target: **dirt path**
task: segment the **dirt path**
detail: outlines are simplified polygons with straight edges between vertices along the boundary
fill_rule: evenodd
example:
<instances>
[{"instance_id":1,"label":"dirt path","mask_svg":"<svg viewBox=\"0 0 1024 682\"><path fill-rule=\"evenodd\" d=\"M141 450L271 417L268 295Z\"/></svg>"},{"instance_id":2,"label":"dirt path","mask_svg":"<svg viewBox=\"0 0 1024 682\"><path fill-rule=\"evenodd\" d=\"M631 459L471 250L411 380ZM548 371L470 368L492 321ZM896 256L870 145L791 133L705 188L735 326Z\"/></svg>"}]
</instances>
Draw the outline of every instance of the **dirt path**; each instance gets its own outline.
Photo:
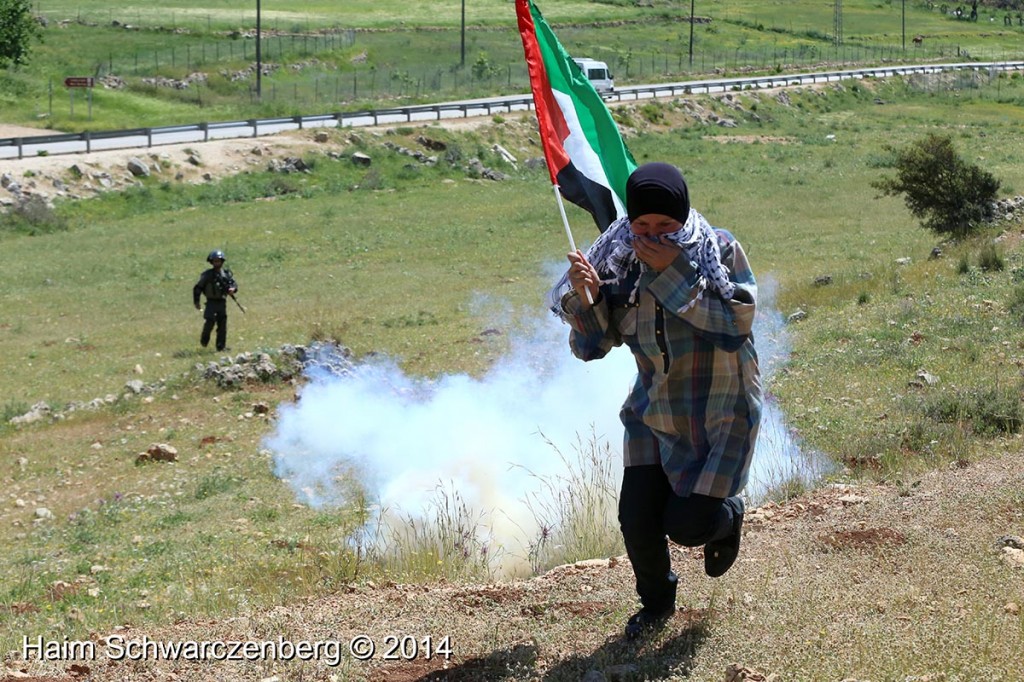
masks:
<instances>
[{"instance_id":1,"label":"dirt path","mask_svg":"<svg viewBox=\"0 0 1024 682\"><path fill-rule=\"evenodd\" d=\"M716 581L704 576L701 549L672 548L673 567L679 576L678 611L661 633L636 645L620 637L623 621L636 608L632 574L626 557L602 558L559 567L530 580L485 584L352 583L322 598L221 619L186 619L160 628L129 627L95 635L96 659L26 664L9 656L0 666L0 682L31 676L38 681L103 680L189 681L314 680L464 681L695 680L920 680L1019 679L1024 630L1021 612L1024 551L1012 547L1024 536L1024 469L1020 465L1020 440L1007 439L986 459L940 470L901 485L828 486L785 504L770 504L749 512L740 560L727 575ZM341 650L321 649L319 660L273 661L266 655L243 661L115 661L109 656L144 638L158 642L341 642ZM376 654L359 661L350 648L373 642ZM874 655L880 638L885 641L885 656Z\"/></svg>"},{"instance_id":2,"label":"dirt path","mask_svg":"<svg viewBox=\"0 0 1024 682\"><path fill-rule=\"evenodd\" d=\"M7 188L10 181L17 183L17 191L47 198L86 198L102 192L120 189L139 182L128 170L128 162L134 158L141 160L158 176L169 181L197 183L210 182L242 171L265 169L271 159L301 156L313 149L324 151L340 151L345 136L337 134L333 127L286 132L252 138L236 138L155 146L151 148L136 148L0 160L0 177L8 176L2 187ZM42 135L57 132L0 123L0 138ZM488 123L491 117L474 117L463 119L447 119L442 122L448 128L471 129ZM0 206L14 202L9 190L0 189ZM383 125L375 127L359 127L352 130L371 132L394 126ZM317 142L317 134L327 131L328 135Z\"/></svg>"},{"instance_id":3,"label":"dirt path","mask_svg":"<svg viewBox=\"0 0 1024 682\"><path fill-rule=\"evenodd\" d=\"M270 157L300 156L311 148L330 145L314 142L315 131L305 130L258 137L218 140L202 143L189 143L162 145L149 148L136 148L0 160L0 176L9 175L23 191L49 198L83 198L95 193L122 188L137 181L128 170L128 162L134 158L141 160L158 176L181 182L205 182L256 167L265 167ZM0 137L39 135L44 133L38 130L0 124ZM0 190L0 199L7 198ZM81 174L71 170L76 166Z\"/></svg>"}]
</instances>

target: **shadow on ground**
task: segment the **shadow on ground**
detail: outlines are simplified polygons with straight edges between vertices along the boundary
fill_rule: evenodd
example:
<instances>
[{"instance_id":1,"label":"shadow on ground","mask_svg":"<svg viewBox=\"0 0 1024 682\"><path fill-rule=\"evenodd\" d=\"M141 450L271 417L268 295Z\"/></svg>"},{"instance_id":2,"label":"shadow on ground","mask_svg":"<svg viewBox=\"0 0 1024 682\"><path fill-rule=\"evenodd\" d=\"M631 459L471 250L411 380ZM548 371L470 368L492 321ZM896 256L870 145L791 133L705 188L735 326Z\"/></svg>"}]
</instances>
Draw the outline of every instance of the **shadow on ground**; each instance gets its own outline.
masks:
<instances>
[{"instance_id":1,"label":"shadow on ground","mask_svg":"<svg viewBox=\"0 0 1024 682\"><path fill-rule=\"evenodd\" d=\"M538 650L535 645L520 644L508 649L497 650L487 655L461 661L445 669L440 661L423 661L405 668L404 673L392 669L387 679L402 682L477 682L522 679L538 679L547 682L578 682L583 679L606 680L656 680L671 676L687 676L691 663L707 636L709 625L707 612L703 610L677 612L661 632L639 642L626 641L621 635L611 638L603 645L589 654L567 657L543 671L537 670Z\"/></svg>"}]
</instances>

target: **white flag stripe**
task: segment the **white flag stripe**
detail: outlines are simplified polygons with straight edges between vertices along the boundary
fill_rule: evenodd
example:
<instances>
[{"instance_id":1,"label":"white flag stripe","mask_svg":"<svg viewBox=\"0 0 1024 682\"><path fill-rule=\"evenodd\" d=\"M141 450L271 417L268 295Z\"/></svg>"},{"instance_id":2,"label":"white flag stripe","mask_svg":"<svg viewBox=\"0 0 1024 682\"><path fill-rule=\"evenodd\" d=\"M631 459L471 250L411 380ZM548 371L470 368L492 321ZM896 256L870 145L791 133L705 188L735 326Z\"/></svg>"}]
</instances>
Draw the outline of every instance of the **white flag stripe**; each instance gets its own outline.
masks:
<instances>
[{"instance_id":1,"label":"white flag stripe","mask_svg":"<svg viewBox=\"0 0 1024 682\"><path fill-rule=\"evenodd\" d=\"M552 88L551 92L562 112L570 133L563 145L572 163L583 175L599 185L608 188L619 215L626 215L626 211L617 194L611 190L611 185L597 152L590 145L589 141L583 131L576 112L573 97Z\"/></svg>"}]
</instances>

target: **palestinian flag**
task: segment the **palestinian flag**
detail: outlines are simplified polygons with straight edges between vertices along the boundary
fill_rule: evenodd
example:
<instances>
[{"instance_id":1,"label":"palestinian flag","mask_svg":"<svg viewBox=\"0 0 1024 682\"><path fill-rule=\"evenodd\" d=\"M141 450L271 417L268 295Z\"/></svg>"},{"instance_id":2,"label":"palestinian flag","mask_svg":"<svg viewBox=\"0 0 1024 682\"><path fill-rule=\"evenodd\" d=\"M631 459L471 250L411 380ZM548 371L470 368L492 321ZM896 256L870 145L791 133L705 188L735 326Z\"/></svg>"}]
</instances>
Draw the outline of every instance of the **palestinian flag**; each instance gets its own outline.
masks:
<instances>
[{"instance_id":1,"label":"palestinian flag","mask_svg":"<svg viewBox=\"0 0 1024 682\"><path fill-rule=\"evenodd\" d=\"M627 178L637 166L622 140L616 125L600 96L578 66L563 48L531 0L516 0L516 9L546 161L552 180L564 198L590 212L602 233L618 216L625 215L625 189Z\"/></svg>"}]
</instances>

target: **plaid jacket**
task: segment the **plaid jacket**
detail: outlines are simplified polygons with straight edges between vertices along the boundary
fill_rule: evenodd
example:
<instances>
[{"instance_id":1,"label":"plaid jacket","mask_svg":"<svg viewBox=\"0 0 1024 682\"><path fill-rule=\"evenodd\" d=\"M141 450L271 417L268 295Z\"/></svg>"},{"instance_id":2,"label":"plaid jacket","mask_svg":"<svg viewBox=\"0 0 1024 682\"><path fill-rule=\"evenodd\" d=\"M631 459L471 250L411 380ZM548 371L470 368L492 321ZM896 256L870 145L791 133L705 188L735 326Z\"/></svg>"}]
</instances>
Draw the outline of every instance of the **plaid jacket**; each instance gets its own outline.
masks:
<instances>
[{"instance_id":1,"label":"plaid jacket","mask_svg":"<svg viewBox=\"0 0 1024 682\"><path fill-rule=\"evenodd\" d=\"M682 255L661 273L635 267L617 283L602 284L596 304L584 311L574 291L562 301L571 326L570 345L574 355L586 361L602 358L614 347L626 343L635 358L639 375L619 414L625 427L624 466L661 463L676 494L684 497L694 493L723 498L737 494L745 485L760 421L762 392L752 329L756 303L756 283L741 245L726 230L716 230L723 262L737 286L728 302L712 291L704 291L697 271ZM628 297L640 276L639 292L633 304Z\"/></svg>"}]
</instances>

